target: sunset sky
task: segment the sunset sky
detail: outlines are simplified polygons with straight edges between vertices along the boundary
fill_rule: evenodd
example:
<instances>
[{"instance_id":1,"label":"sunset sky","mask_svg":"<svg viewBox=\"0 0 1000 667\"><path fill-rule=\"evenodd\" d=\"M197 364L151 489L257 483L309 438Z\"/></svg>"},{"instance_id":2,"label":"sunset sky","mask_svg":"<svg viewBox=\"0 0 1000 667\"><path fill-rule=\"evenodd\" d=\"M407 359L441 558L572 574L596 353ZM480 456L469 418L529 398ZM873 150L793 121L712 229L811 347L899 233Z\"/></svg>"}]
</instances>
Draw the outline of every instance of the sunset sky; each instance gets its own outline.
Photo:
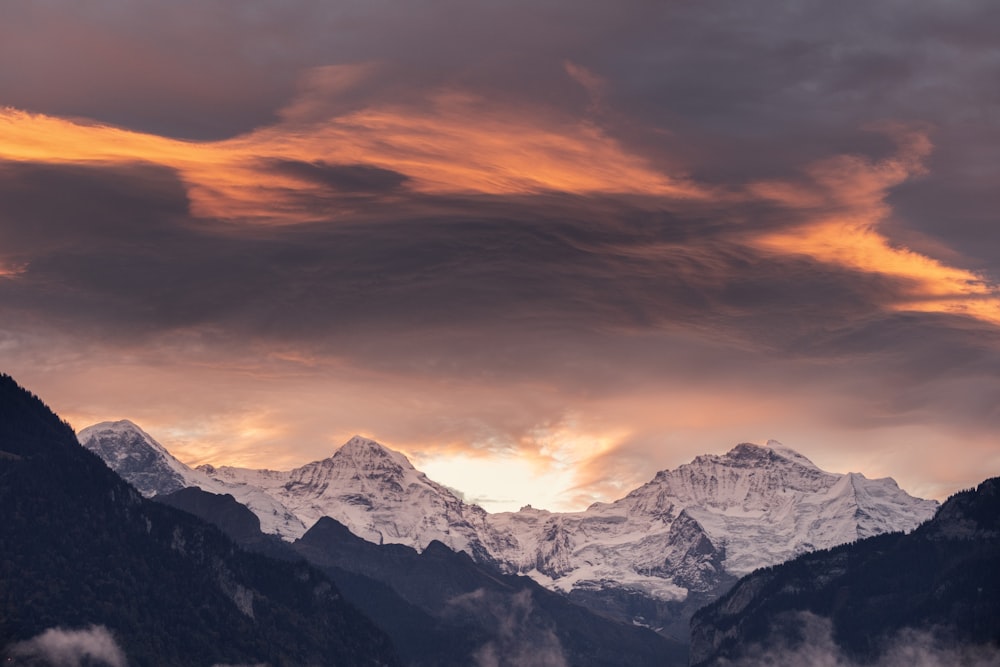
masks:
<instances>
[{"instance_id":1,"label":"sunset sky","mask_svg":"<svg viewBox=\"0 0 1000 667\"><path fill-rule=\"evenodd\" d=\"M78 428L107 419L131 418L183 461L286 469L327 456L356 432L406 453L420 469L490 509L576 509L619 497L663 469L749 441L779 440L829 470L893 477L912 494L940 499L1000 472L1000 6L995 0L682 0L404 1L41 0L0 3L0 366Z\"/></svg>"}]
</instances>

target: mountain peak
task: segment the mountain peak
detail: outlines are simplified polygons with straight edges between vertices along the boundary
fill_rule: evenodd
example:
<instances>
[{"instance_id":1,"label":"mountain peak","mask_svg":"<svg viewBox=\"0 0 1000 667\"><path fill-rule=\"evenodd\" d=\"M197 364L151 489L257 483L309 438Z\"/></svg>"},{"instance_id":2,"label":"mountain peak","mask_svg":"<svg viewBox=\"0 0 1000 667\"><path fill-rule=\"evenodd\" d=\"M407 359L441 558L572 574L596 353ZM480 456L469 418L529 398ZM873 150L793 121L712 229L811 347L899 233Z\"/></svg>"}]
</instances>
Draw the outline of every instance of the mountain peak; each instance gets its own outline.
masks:
<instances>
[{"instance_id":1,"label":"mountain peak","mask_svg":"<svg viewBox=\"0 0 1000 667\"><path fill-rule=\"evenodd\" d=\"M747 442L738 444L723 457L738 462L755 464L762 463L772 460L776 457L813 469L819 469L811 460L792 449L785 446L777 440L769 439L766 445L759 445Z\"/></svg>"},{"instance_id":2,"label":"mountain peak","mask_svg":"<svg viewBox=\"0 0 1000 667\"><path fill-rule=\"evenodd\" d=\"M399 452L388 448L374 440L359 435L355 435L338 449L331 458L333 460L348 461L358 467L369 467L375 464L379 467L384 467L390 462L403 469L414 469L406 456Z\"/></svg>"},{"instance_id":3,"label":"mountain peak","mask_svg":"<svg viewBox=\"0 0 1000 667\"><path fill-rule=\"evenodd\" d=\"M127 419L122 419L115 421L108 421L100 422L84 428L79 431L78 438L82 440L87 435L99 432L114 433L124 434L125 433L135 433L150 438L140 427L133 422Z\"/></svg>"},{"instance_id":4,"label":"mountain peak","mask_svg":"<svg viewBox=\"0 0 1000 667\"><path fill-rule=\"evenodd\" d=\"M88 444L98 440L108 443L115 442L115 447L120 450L122 457L128 452L149 449L172 459L172 455L150 435L133 422L127 419L101 422L81 429L77 434L78 441L88 449L95 450L96 445Z\"/></svg>"},{"instance_id":5,"label":"mountain peak","mask_svg":"<svg viewBox=\"0 0 1000 667\"><path fill-rule=\"evenodd\" d=\"M379 451L386 451L387 449L383 445L372 439L356 434L355 433L340 449L372 450Z\"/></svg>"},{"instance_id":6,"label":"mountain peak","mask_svg":"<svg viewBox=\"0 0 1000 667\"><path fill-rule=\"evenodd\" d=\"M116 472L130 481L146 497L173 492L187 486L185 479L188 469L147 433L130 420L117 420L98 423L80 430L77 434L77 440L82 446L98 455Z\"/></svg>"},{"instance_id":7,"label":"mountain peak","mask_svg":"<svg viewBox=\"0 0 1000 667\"><path fill-rule=\"evenodd\" d=\"M737 445L724 455L723 458L734 462L750 464L757 464L765 462L774 458L775 452L769 447L758 445L754 443L744 442Z\"/></svg>"}]
</instances>

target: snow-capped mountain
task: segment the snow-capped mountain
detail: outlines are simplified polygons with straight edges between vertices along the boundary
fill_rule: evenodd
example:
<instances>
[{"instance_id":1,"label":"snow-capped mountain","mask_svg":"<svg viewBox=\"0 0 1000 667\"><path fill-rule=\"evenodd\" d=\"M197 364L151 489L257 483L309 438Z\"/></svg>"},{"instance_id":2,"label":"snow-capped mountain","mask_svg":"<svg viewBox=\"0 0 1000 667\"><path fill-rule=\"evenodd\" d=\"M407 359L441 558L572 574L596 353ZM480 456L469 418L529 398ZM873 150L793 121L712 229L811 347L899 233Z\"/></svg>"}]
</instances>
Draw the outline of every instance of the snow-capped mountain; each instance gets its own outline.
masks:
<instances>
[{"instance_id":1,"label":"snow-capped mountain","mask_svg":"<svg viewBox=\"0 0 1000 667\"><path fill-rule=\"evenodd\" d=\"M146 497L168 494L186 487L197 487L212 493L232 495L236 500L245 505L259 517L262 531L289 539L295 539L304 534L307 528L295 515L258 486L220 482L198 470L194 470L178 460L143 430L128 420L95 424L79 431L77 437L81 445L97 454L117 473Z\"/></svg>"},{"instance_id":2,"label":"snow-capped mountain","mask_svg":"<svg viewBox=\"0 0 1000 667\"><path fill-rule=\"evenodd\" d=\"M416 470L405 456L366 438L354 436L331 456L287 472L202 465L196 470L220 482L259 487L289 509L308 527L324 516L334 518L349 528L352 533L374 543L398 543L422 549L433 540L439 540L456 551L466 551L479 560L489 560L498 539L488 520L488 514L478 506L465 504L451 492Z\"/></svg>"},{"instance_id":3,"label":"snow-capped mountain","mask_svg":"<svg viewBox=\"0 0 1000 667\"><path fill-rule=\"evenodd\" d=\"M933 515L938 503L909 496L890 479L869 479L857 473L838 474L822 471L804 456L771 440L767 446L740 444L724 455L705 455L675 469L658 472L652 480L613 503L596 503L583 512L556 513L530 508L492 515L476 505L469 505L413 467L404 455L357 435L329 457L289 471L255 470L205 465L191 471L130 422L97 425L80 432L80 440L146 493L161 493L182 486L196 486L215 493L230 493L261 517L262 529L292 540L323 516L332 517L369 542L404 544L421 550L435 539L511 573L526 574L547 587L564 593L625 590L652 600L682 601L691 593L712 593L724 582L763 566L776 564L802 553L889 531L909 531Z\"/></svg>"},{"instance_id":4,"label":"snow-capped mountain","mask_svg":"<svg viewBox=\"0 0 1000 667\"><path fill-rule=\"evenodd\" d=\"M711 590L724 574L740 576L762 566L777 564L802 553L833 546L887 531L909 531L934 514L938 502L910 497L890 479L870 480L857 473L837 474L822 471L805 457L771 440L766 447L743 443L724 455L700 455L692 463L657 473L654 479L614 503L598 503L582 512L558 514L529 509L490 516L498 530L513 536L514 548L493 556L550 587L569 591L575 588L601 588L613 581L661 599L683 598L688 591Z\"/></svg>"},{"instance_id":5,"label":"snow-capped mountain","mask_svg":"<svg viewBox=\"0 0 1000 667\"><path fill-rule=\"evenodd\" d=\"M996 563L1000 562L1000 478L991 478L946 500L932 519L910 533L875 536L826 551L804 554L792 561L746 576L721 598L697 611L690 626L690 664L703 667L746 664L999 665L996 640L1000 622L1000 579ZM784 646L780 660L761 657L761 646ZM807 636L807 647L794 648Z\"/></svg>"},{"instance_id":6,"label":"snow-capped mountain","mask_svg":"<svg viewBox=\"0 0 1000 667\"><path fill-rule=\"evenodd\" d=\"M108 465L146 497L170 493L189 486L196 485L199 476L169 453L166 449L136 425L127 420L104 422L82 429L77 435L79 442L85 447L100 456Z\"/></svg>"}]
</instances>

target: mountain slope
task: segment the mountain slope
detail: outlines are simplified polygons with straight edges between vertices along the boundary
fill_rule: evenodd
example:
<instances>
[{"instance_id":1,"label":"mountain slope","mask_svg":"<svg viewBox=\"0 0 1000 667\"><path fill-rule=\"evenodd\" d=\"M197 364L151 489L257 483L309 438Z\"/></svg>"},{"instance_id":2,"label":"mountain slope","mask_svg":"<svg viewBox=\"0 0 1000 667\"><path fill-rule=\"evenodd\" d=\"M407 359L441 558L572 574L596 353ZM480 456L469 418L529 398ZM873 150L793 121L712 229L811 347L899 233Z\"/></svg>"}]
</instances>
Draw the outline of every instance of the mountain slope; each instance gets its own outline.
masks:
<instances>
[{"instance_id":1,"label":"mountain slope","mask_svg":"<svg viewBox=\"0 0 1000 667\"><path fill-rule=\"evenodd\" d=\"M361 609L389 634L407 666L462 667L483 662L491 650L501 665L533 664L528 653L537 653L534 664L557 665L560 659L579 667L623 664L659 666L687 664L685 647L643 629L627 626L584 610L526 578L502 575L435 541L421 553L399 544L375 545L356 536L335 520L323 517L302 539L290 545L260 533L252 513L230 496L220 496L191 487L156 499L186 510L219 526L243 544L270 552L281 547L285 559L301 555L324 569L347 599Z\"/></svg>"},{"instance_id":2,"label":"mountain slope","mask_svg":"<svg viewBox=\"0 0 1000 667\"><path fill-rule=\"evenodd\" d=\"M870 480L856 473L842 475L824 472L803 457L772 442L770 447L742 443L723 456L705 455L674 470L660 471L651 481L611 504L597 504L580 513L550 515L541 527L524 522L524 512L495 516L494 521L505 521L522 544L533 546L520 554L512 554L504 560L519 561L520 568L536 567L541 573L554 578L565 577L575 569L572 559L554 557L546 552L552 540L537 542L537 535L555 530L575 535L586 534L590 543L599 535L618 546L616 552L636 550L635 569L661 575L684 566L686 553L680 553L674 564L640 545L653 533L667 534L678 519L700 532L719 553L718 563L695 566L689 576L673 579L681 587L698 589L719 564L729 573L742 574L760 566L780 562L799 553L849 541L888 530L910 530L932 515L938 503L910 497L889 479ZM586 550L588 545L574 544L574 548Z\"/></svg>"},{"instance_id":3,"label":"mountain slope","mask_svg":"<svg viewBox=\"0 0 1000 667\"><path fill-rule=\"evenodd\" d=\"M910 497L890 479L868 480L863 475L825 473L805 457L772 441L765 447L743 443L724 455L704 455L674 470L661 471L649 482L614 503L597 503L583 512L559 514L529 509L491 516L491 521L512 548L492 554L515 571L528 573L546 586L563 591L594 606L609 606L671 634L686 633L688 616L699 606L721 593L738 576L759 567L778 563L805 552L832 546L888 530L911 530L932 515L938 503ZM630 601L622 599L622 588L633 594Z\"/></svg>"},{"instance_id":4,"label":"mountain slope","mask_svg":"<svg viewBox=\"0 0 1000 667\"><path fill-rule=\"evenodd\" d=\"M903 630L924 631L956 645L993 644L993 660L1000 660L1000 530L1000 477L984 481L977 489L957 494L944 503L934 518L909 534L893 533L872 537L855 543L805 555L784 564L755 572L743 578L727 595L696 613L692 623L692 664L701 666L729 664L751 652L766 652L771 645L794 651L816 619L828 620L837 649L851 660L867 663L877 659Z\"/></svg>"},{"instance_id":5,"label":"mountain slope","mask_svg":"<svg viewBox=\"0 0 1000 667\"><path fill-rule=\"evenodd\" d=\"M252 550L260 551L259 547L276 543L285 544L276 536L262 533L260 520L252 511L229 494L223 495L210 493L195 486L180 489L171 493L156 495L153 499L158 502L192 514L214 525L238 544L245 547L256 547Z\"/></svg>"},{"instance_id":6,"label":"mountain slope","mask_svg":"<svg viewBox=\"0 0 1000 667\"><path fill-rule=\"evenodd\" d=\"M477 564L466 553L457 553L435 540L421 553L400 544L376 545L358 538L335 520L323 517L293 547L313 563L331 568L328 572L336 578L338 569L382 582L403 599L437 621L439 629L450 637L448 652L464 645L466 653L455 664L545 665L612 666L617 665L652 666L687 665L687 653L684 644L669 641L648 630L612 621L577 605L523 577L498 574L493 568ZM378 619L386 613L386 609L370 608L368 612ZM442 664L442 657L431 654L427 664Z\"/></svg>"},{"instance_id":7,"label":"mountain slope","mask_svg":"<svg viewBox=\"0 0 1000 667\"><path fill-rule=\"evenodd\" d=\"M331 517L345 525L356 535L376 544L404 544L421 550L436 539L456 551L465 551L481 562L490 562L499 537L489 523L488 514L478 506L465 504L450 491L414 468L403 454L389 449L372 440L355 435L328 458L285 472L224 467L200 466L197 470L221 482L259 487L292 511L308 527L322 517Z\"/></svg>"},{"instance_id":8,"label":"mountain slope","mask_svg":"<svg viewBox=\"0 0 1000 667\"><path fill-rule=\"evenodd\" d=\"M256 486L244 484L230 484L216 480L201 471L192 469L178 460L143 430L127 419L114 422L104 422L82 429L77 436L80 443L103 459L105 463L147 497L169 494L184 488L195 487L220 495L231 494L259 517L264 531L288 539L294 539L304 534L306 527L299 518L271 496Z\"/></svg>"},{"instance_id":9,"label":"mountain slope","mask_svg":"<svg viewBox=\"0 0 1000 667\"><path fill-rule=\"evenodd\" d=\"M360 537L377 544L402 544L420 550L435 540L506 573L528 575L545 587L568 595L598 612L652 627L670 637L685 638L691 612L724 592L742 574L801 554L889 531L911 530L934 513L938 503L910 497L890 479L870 480L857 473L838 474L822 471L804 456L773 441L764 446L742 443L723 455L705 455L675 469L660 471L652 480L613 503L598 503L581 512L557 513L532 509L490 515L476 505L469 505L413 467L404 455L357 435L328 458L286 472L205 466L192 471L216 483L189 481L215 493L230 493L244 502L235 489L254 489L310 526L323 516L334 518ZM272 515L246 502L261 518L265 532L275 532L267 523Z\"/></svg>"},{"instance_id":10,"label":"mountain slope","mask_svg":"<svg viewBox=\"0 0 1000 667\"><path fill-rule=\"evenodd\" d=\"M0 649L54 627L80 628L96 624L109 628L133 665L208 665L218 663L381 665L396 663L388 639L342 599L328 579L306 564L283 563L243 552L215 528L187 514L148 501L77 442L72 430L37 399L6 375L0 376Z\"/></svg>"}]
</instances>

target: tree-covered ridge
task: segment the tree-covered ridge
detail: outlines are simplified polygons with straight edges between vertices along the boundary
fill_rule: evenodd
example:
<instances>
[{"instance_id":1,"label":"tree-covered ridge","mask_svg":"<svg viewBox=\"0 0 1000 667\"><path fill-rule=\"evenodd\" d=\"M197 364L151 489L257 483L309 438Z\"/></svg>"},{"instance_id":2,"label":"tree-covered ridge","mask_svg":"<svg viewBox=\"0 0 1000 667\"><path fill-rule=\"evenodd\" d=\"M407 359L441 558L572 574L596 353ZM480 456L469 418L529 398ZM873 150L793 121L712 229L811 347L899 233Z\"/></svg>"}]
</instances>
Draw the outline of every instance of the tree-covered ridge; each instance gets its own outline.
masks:
<instances>
[{"instance_id":1,"label":"tree-covered ridge","mask_svg":"<svg viewBox=\"0 0 1000 667\"><path fill-rule=\"evenodd\" d=\"M895 533L877 536L838 548L806 554L782 565L761 569L742 579L729 593L697 613L692 622L692 665L711 665L721 658L736 658L749 646L778 642L794 645L797 640L796 616L804 611L832 621L833 639L848 658L864 662L876 659L892 638L905 628L932 632L958 644L1000 644L1000 478L991 478L973 489L953 495L932 519L909 534Z\"/></svg>"}]
</instances>

